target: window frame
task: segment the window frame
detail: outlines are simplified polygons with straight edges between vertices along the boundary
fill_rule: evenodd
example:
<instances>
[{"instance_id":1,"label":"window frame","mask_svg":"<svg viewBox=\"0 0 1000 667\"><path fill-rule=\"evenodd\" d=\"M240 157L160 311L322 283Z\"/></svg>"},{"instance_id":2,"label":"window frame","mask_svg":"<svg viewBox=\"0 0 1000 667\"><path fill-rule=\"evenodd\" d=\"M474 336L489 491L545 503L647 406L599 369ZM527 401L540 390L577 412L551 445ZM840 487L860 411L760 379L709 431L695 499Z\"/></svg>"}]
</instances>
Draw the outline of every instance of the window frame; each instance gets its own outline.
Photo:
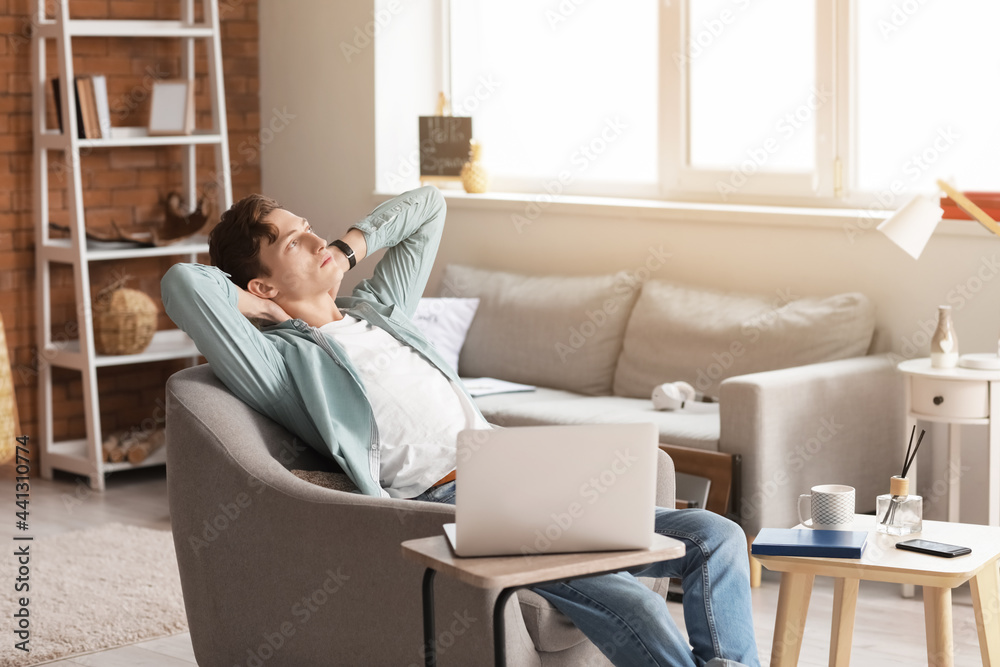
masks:
<instances>
[{"instance_id":1,"label":"window frame","mask_svg":"<svg viewBox=\"0 0 1000 667\"><path fill-rule=\"evenodd\" d=\"M851 39L853 23L856 18L856 0L812 0L816 7L816 88L831 91L833 103L821 105L816 112L815 163L812 173L756 173L735 193L724 196L716 188L719 181L728 181L736 170L701 169L690 165L690 108L688 59L680 67L673 55L687 52L689 0L677 0L658 4L658 70L657 177L655 183L593 181L563 185L556 174L547 179L493 176L492 190L545 196L572 195L591 195L602 198L629 198L688 203L861 209L873 213L895 210L909 195L886 197L886 193L857 189L857 46ZM973 193L991 215L1000 213L1000 193ZM948 199L941 197L947 218L966 218ZM443 45L446 60L456 56L451 43ZM441 0L444 13L448 16L451 0ZM444 33L450 42L450 20Z\"/></svg>"}]
</instances>

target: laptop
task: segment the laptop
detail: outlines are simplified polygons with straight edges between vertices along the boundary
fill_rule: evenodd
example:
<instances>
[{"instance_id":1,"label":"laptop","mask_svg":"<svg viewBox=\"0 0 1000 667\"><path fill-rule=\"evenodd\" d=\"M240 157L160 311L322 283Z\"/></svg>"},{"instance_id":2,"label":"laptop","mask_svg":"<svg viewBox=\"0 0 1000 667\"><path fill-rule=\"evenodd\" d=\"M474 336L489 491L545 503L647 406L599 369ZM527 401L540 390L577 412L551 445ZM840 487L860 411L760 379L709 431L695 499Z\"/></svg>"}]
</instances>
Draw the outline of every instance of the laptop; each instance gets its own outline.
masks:
<instances>
[{"instance_id":1,"label":"laptop","mask_svg":"<svg viewBox=\"0 0 1000 667\"><path fill-rule=\"evenodd\" d=\"M457 440L456 522L444 526L454 551L459 556L531 555L552 553L650 548L654 532L658 430L653 423L621 424L512 427L460 431Z\"/></svg>"}]
</instances>

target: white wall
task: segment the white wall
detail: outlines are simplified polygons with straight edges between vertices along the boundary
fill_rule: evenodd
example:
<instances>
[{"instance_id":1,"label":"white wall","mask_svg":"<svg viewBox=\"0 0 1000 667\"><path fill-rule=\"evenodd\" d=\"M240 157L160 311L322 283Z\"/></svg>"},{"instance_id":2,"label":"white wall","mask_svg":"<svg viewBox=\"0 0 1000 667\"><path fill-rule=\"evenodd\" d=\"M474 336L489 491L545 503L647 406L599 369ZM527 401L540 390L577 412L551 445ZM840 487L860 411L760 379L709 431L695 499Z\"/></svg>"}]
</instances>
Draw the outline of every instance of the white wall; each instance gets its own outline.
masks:
<instances>
[{"instance_id":1,"label":"white wall","mask_svg":"<svg viewBox=\"0 0 1000 667\"><path fill-rule=\"evenodd\" d=\"M995 351L1000 324L1000 242L971 222L946 224L932 239L919 262L912 260L872 229L855 228L852 237L838 224L807 223L794 226L660 219L635 212L587 214L547 209L519 232L510 217L524 211L526 204L515 202L488 208L458 198L449 204L448 226L427 294L437 293L441 267L450 262L532 273L594 274L641 267L652 247L662 246L672 257L655 276L729 290L769 294L824 295L847 291L862 291L875 301L878 316L877 350L926 357L929 334L922 329L933 324L937 305L952 302L961 351ZM346 59L340 44L353 44L357 34L373 21L373 0L297 0L293 2L263 0L260 5L261 49L261 127L266 127L273 108L286 109L297 117L268 144L263 156L263 190L308 219L325 234L338 234L375 206L375 50L370 43ZM965 427L964 456L970 468L963 475L963 521L985 522L984 427ZM921 492L930 497L929 481L945 477L945 443L939 439L930 451L922 450ZM423 106L437 92L408 91L406 96L415 107L414 116L431 112ZM400 10L385 29L403 30L406 19L406 2ZM346 289L371 272L372 262L351 273ZM944 501L928 509L929 517L943 517Z\"/></svg>"}]
</instances>

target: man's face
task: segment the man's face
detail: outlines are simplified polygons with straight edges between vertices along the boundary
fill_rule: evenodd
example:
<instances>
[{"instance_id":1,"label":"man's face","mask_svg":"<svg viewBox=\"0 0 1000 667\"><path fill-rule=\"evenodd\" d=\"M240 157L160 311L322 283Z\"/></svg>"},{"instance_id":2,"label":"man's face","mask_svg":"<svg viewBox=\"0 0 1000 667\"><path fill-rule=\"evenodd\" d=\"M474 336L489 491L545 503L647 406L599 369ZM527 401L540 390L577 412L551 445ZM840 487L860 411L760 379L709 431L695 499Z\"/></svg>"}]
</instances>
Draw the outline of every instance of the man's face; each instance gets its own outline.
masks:
<instances>
[{"instance_id":1,"label":"man's face","mask_svg":"<svg viewBox=\"0 0 1000 667\"><path fill-rule=\"evenodd\" d=\"M262 297L281 302L295 302L329 292L334 297L343 278L343 272L335 260L324 239L313 233L308 221L284 209L277 208L264 219L276 227L278 232L277 240L270 244L265 241L260 250L261 261L272 275L266 277L262 276L250 281L248 291Z\"/></svg>"}]
</instances>

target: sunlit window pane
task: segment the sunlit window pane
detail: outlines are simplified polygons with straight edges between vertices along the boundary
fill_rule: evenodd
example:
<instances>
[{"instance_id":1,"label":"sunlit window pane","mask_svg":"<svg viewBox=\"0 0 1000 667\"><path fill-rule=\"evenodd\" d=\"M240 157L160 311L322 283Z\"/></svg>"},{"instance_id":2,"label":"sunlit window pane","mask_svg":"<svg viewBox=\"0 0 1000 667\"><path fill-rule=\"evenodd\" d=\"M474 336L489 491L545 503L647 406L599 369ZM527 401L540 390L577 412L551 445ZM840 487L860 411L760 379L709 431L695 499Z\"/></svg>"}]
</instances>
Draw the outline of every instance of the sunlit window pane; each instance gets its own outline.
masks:
<instances>
[{"instance_id":1,"label":"sunlit window pane","mask_svg":"<svg viewBox=\"0 0 1000 667\"><path fill-rule=\"evenodd\" d=\"M493 176L544 181L565 173L574 185L593 181L655 184L657 180L657 3L651 0L625 0L597 3L540 3L535 0L461 0L452 3L453 62L453 114L473 116L473 134L484 143L484 158Z\"/></svg>"},{"instance_id":2,"label":"sunlit window pane","mask_svg":"<svg viewBox=\"0 0 1000 667\"><path fill-rule=\"evenodd\" d=\"M857 132L859 190L876 191L894 187L908 191L933 190L935 178L953 179L958 187L968 190L1000 190L1000 122L997 115L1000 108L1000 53L995 34L1000 23L1000 3L995 0L950 0L944 3L885 0L866 0L857 3L858 93Z\"/></svg>"},{"instance_id":3,"label":"sunlit window pane","mask_svg":"<svg viewBox=\"0 0 1000 667\"><path fill-rule=\"evenodd\" d=\"M690 156L691 167L730 170L749 157L764 171L812 171L815 167L816 112L820 105L833 103L828 91L816 90L815 2L802 0L690 0L688 45ZM685 65L684 59L674 56L671 66Z\"/></svg>"}]
</instances>

